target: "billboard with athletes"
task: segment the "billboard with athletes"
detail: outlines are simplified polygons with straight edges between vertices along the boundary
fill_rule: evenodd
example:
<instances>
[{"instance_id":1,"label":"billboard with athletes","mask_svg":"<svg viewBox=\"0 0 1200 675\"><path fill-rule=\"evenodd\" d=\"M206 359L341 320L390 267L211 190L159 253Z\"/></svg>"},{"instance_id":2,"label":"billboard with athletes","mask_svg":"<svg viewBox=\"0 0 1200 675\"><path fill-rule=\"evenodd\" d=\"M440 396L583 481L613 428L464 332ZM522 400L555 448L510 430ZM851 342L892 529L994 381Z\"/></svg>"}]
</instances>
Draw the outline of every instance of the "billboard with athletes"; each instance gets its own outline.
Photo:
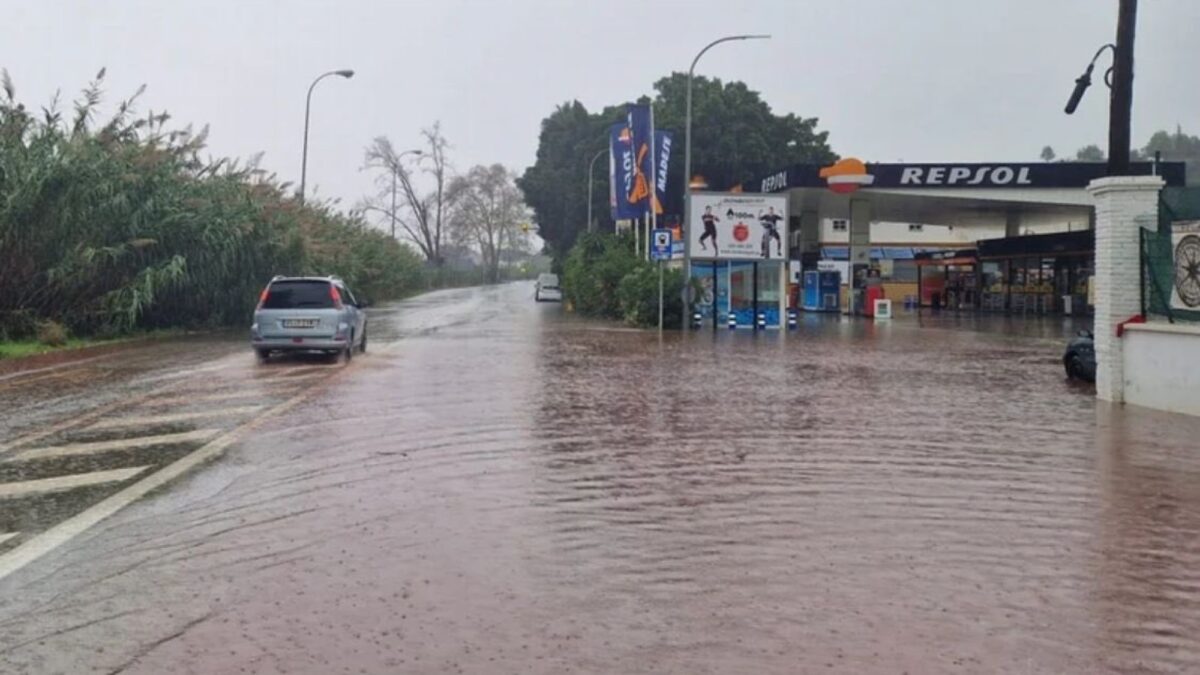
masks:
<instances>
[{"instance_id":1,"label":"billboard with athletes","mask_svg":"<svg viewBox=\"0 0 1200 675\"><path fill-rule=\"evenodd\" d=\"M693 259L732 260L783 260L787 258L788 231L787 197L778 195L735 193L701 193L690 196L688 230L686 234L690 244L690 254Z\"/></svg>"}]
</instances>

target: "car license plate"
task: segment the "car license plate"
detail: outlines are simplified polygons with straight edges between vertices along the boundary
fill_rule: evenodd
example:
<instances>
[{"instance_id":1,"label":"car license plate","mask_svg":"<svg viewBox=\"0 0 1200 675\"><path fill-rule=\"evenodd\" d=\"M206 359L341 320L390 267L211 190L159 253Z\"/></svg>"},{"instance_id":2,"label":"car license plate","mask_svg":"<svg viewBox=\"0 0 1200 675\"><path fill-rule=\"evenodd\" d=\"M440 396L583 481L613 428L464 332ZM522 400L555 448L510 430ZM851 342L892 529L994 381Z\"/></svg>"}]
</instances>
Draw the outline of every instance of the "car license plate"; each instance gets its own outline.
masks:
<instances>
[{"instance_id":1,"label":"car license plate","mask_svg":"<svg viewBox=\"0 0 1200 675\"><path fill-rule=\"evenodd\" d=\"M286 319L282 321L283 328L316 328L319 324L319 319Z\"/></svg>"}]
</instances>

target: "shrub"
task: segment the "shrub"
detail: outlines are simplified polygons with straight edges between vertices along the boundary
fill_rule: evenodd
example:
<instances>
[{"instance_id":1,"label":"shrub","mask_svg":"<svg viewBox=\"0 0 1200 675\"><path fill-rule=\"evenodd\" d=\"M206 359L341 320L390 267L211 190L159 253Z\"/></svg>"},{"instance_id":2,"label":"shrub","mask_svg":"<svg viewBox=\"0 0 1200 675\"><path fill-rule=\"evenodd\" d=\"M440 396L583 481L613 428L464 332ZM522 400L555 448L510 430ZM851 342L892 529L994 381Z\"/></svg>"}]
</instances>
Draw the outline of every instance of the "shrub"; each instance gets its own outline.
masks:
<instances>
[{"instance_id":1,"label":"shrub","mask_svg":"<svg viewBox=\"0 0 1200 675\"><path fill-rule=\"evenodd\" d=\"M637 268L639 262L633 252L633 238L599 233L581 234L563 265L563 277L562 282L566 300L581 314L604 318L620 319L623 315L618 296L618 289L623 278Z\"/></svg>"},{"instance_id":2,"label":"shrub","mask_svg":"<svg viewBox=\"0 0 1200 675\"><path fill-rule=\"evenodd\" d=\"M6 311L0 311L0 341L18 341L30 339L36 335L37 327L37 321L35 316L32 312L25 310Z\"/></svg>"},{"instance_id":3,"label":"shrub","mask_svg":"<svg viewBox=\"0 0 1200 675\"><path fill-rule=\"evenodd\" d=\"M56 347L60 347L66 345L68 337L66 328L62 324L49 320L38 322L36 335L38 342L45 346Z\"/></svg>"},{"instance_id":4,"label":"shrub","mask_svg":"<svg viewBox=\"0 0 1200 675\"><path fill-rule=\"evenodd\" d=\"M622 317L628 324L644 327L656 327L658 322L658 308L659 272L656 264L642 262L637 269L629 274L621 281L618 291L622 312ZM684 285L684 275L681 269L665 269L663 273L663 323L665 328L679 328L683 314L682 292Z\"/></svg>"}]
</instances>

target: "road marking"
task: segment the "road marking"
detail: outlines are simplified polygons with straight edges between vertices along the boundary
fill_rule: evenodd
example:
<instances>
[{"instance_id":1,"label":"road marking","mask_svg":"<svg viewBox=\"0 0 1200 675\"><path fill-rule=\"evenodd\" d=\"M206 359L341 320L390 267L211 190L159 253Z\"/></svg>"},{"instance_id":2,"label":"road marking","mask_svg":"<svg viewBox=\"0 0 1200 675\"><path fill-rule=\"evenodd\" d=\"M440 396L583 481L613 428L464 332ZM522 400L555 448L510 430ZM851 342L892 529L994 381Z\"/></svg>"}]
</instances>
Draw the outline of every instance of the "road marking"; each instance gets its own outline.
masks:
<instances>
[{"instance_id":1,"label":"road marking","mask_svg":"<svg viewBox=\"0 0 1200 675\"><path fill-rule=\"evenodd\" d=\"M25 497L86 487L127 480L146 470L148 466L137 467L58 476L50 478L32 480L15 483L0 483L0 499L8 499Z\"/></svg>"},{"instance_id":2,"label":"road marking","mask_svg":"<svg viewBox=\"0 0 1200 675\"><path fill-rule=\"evenodd\" d=\"M217 429L203 429L186 432L104 441L69 444L36 448L21 451L4 461L20 461L92 454L121 450L141 448L163 445L168 445L207 440L221 432Z\"/></svg>"},{"instance_id":3,"label":"road marking","mask_svg":"<svg viewBox=\"0 0 1200 675\"><path fill-rule=\"evenodd\" d=\"M34 536L0 556L0 581L6 577L80 534L150 492L174 480L200 464L217 458L231 445L264 421L275 419L321 389L315 387L306 390L286 401L269 409L245 424L223 435L156 472L152 473L83 511ZM355 366L351 364L337 371L343 373Z\"/></svg>"},{"instance_id":4,"label":"road marking","mask_svg":"<svg viewBox=\"0 0 1200 675\"><path fill-rule=\"evenodd\" d=\"M237 399L263 397L269 393L256 389L206 394L184 394L150 400L145 402L145 406L150 408L181 404L198 403L223 402Z\"/></svg>"},{"instance_id":5,"label":"road marking","mask_svg":"<svg viewBox=\"0 0 1200 675\"><path fill-rule=\"evenodd\" d=\"M115 417L99 421L91 425L88 429L106 429L174 423L216 417L229 417L249 414L257 412L264 406L258 405L218 409L214 410L164 414L151 416Z\"/></svg>"},{"instance_id":6,"label":"road marking","mask_svg":"<svg viewBox=\"0 0 1200 675\"><path fill-rule=\"evenodd\" d=\"M1 545L11 539L20 535L20 532L13 532L11 533L0 533L0 545Z\"/></svg>"},{"instance_id":7,"label":"road marking","mask_svg":"<svg viewBox=\"0 0 1200 675\"><path fill-rule=\"evenodd\" d=\"M129 399L118 400L101 406L79 416L67 419L55 424L43 427L39 430L11 440L0 445L0 455L12 449L21 447L66 429L81 425L93 420L99 419L109 412L127 406L131 406L157 395L165 392L175 385L171 383L157 388L140 396Z\"/></svg>"}]
</instances>

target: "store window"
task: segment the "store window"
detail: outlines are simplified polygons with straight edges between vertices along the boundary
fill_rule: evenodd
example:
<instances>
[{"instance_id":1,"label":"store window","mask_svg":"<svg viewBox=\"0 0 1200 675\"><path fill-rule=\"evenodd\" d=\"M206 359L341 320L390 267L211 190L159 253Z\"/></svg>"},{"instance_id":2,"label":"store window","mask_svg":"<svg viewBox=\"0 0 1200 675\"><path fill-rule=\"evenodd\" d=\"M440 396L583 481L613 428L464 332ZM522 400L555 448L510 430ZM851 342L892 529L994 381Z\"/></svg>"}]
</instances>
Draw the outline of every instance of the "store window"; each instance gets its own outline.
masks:
<instances>
[{"instance_id":1,"label":"store window","mask_svg":"<svg viewBox=\"0 0 1200 675\"><path fill-rule=\"evenodd\" d=\"M915 283L917 280L917 266L915 260L893 260L891 274L887 280L898 283Z\"/></svg>"},{"instance_id":2,"label":"store window","mask_svg":"<svg viewBox=\"0 0 1200 675\"><path fill-rule=\"evenodd\" d=\"M981 263L981 288L987 292L998 293L1003 292L1004 280L1000 262L996 261L985 261Z\"/></svg>"}]
</instances>

